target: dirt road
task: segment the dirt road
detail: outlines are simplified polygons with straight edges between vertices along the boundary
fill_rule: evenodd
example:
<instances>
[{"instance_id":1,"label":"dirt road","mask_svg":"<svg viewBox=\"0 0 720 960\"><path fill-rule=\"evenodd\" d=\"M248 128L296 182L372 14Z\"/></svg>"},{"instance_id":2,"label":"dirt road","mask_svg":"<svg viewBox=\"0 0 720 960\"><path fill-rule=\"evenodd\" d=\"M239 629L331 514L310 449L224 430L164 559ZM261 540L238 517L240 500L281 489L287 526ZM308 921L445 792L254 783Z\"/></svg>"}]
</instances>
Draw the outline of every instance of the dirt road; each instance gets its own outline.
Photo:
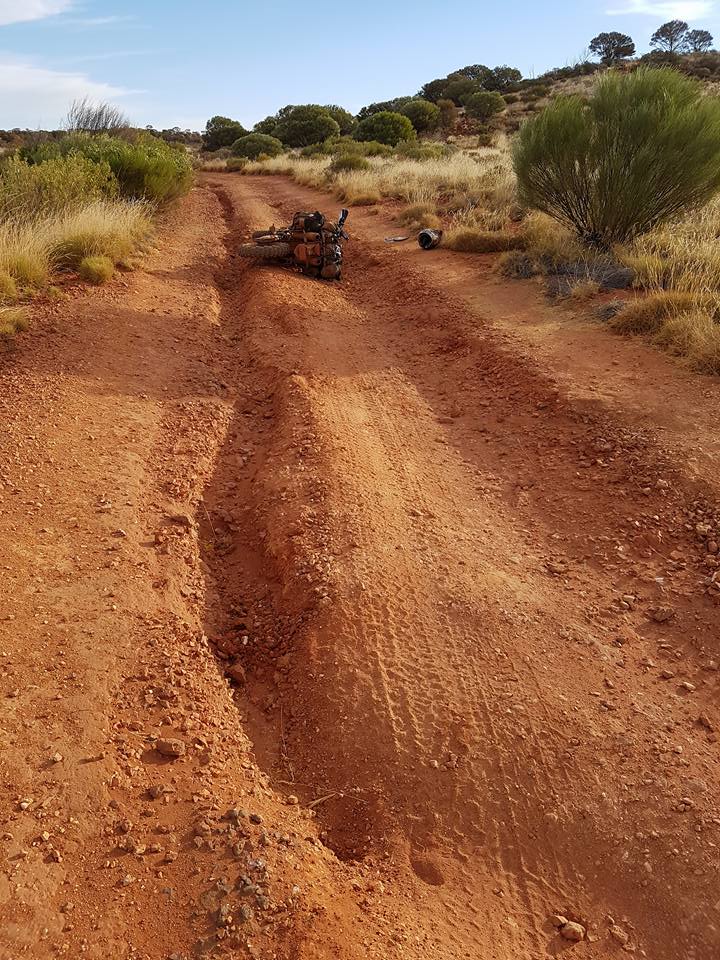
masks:
<instances>
[{"instance_id":1,"label":"dirt road","mask_svg":"<svg viewBox=\"0 0 720 960\"><path fill-rule=\"evenodd\" d=\"M346 280L330 286L279 270L250 268L234 254L246 231L329 200L278 179L209 175L167 222L146 268L99 294L74 291L64 303L43 306L36 333L2 361L2 689L2 845L0 955L160 958L205 955L295 958L539 958L567 953L603 959L634 951L653 960L708 960L720 951L718 709L717 417L720 389L648 350L546 310L531 285L498 283L483 260L385 245L383 216L353 210ZM583 925L588 939L576 945L560 937L550 918L557 913Z\"/></svg>"}]
</instances>

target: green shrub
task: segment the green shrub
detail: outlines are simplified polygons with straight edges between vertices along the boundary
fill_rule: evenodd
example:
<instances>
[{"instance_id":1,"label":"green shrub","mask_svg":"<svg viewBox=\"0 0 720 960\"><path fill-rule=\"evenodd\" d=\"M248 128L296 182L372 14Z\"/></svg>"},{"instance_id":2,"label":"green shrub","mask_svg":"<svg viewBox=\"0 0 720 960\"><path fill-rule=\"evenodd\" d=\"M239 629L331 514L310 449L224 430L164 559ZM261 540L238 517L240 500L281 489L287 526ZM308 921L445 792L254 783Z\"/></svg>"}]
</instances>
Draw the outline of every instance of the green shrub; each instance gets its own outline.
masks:
<instances>
[{"instance_id":1,"label":"green shrub","mask_svg":"<svg viewBox=\"0 0 720 960\"><path fill-rule=\"evenodd\" d=\"M304 105L289 108L283 117L279 119L274 129L273 136L279 139L282 143L292 147L301 147L323 141L340 134L340 125L326 109L317 105Z\"/></svg>"},{"instance_id":2,"label":"green shrub","mask_svg":"<svg viewBox=\"0 0 720 960\"><path fill-rule=\"evenodd\" d=\"M346 135L351 134L355 127L357 122L354 116L347 110L337 105L323 105L323 109L335 120L339 127L339 131L341 135Z\"/></svg>"},{"instance_id":3,"label":"green shrub","mask_svg":"<svg viewBox=\"0 0 720 960\"><path fill-rule=\"evenodd\" d=\"M416 132L420 133L436 129L440 121L440 110L437 105L429 101L419 98L408 101L398 112L409 118Z\"/></svg>"},{"instance_id":4,"label":"green shrub","mask_svg":"<svg viewBox=\"0 0 720 960\"><path fill-rule=\"evenodd\" d=\"M113 277L115 270L114 264L110 258L106 256L87 256L81 260L78 266L78 272L81 278L93 284L98 285L104 284Z\"/></svg>"},{"instance_id":5,"label":"green shrub","mask_svg":"<svg viewBox=\"0 0 720 960\"><path fill-rule=\"evenodd\" d=\"M28 217L40 214L48 215L79 204L98 199L115 197L118 192L118 182L106 161L96 163L83 155L72 154L47 160L37 164L29 164L18 156L12 156L5 161L0 169L0 209L4 217L20 216Z\"/></svg>"},{"instance_id":6,"label":"green shrub","mask_svg":"<svg viewBox=\"0 0 720 960\"><path fill-rule=\"evenodd\" d=\"M447 132L452 132L456 126L458 113L457 107L452 100L446 99L440 99L437 104L440 111L440 126Z\"/></svg>"},{"instance_id":7,"label":"green shrub","mask_svg":"<svg viewBox=\"0 0 720 960\"><path fill-rule=\"evenodd\" d=\"M409 118L401 114L388 111L381 111L367 117L358 124L355 134L356 139L362 141L374 141L394 147L403 140L413 140L417 137L415 130Z\"/></svg>"},{"instance_id":8,"label":"green shrub","mask_svg":"<svg viewBox=\"0 0 720 960\"><path fill-rule=\"evenodd\" d=\"M334 155L348 154L352 154L365 157L390 156L393 154L393 147L373 140L367 141L359 141L351 139L342 139L332 145L330 152Z\"/></svg>"},{"instance_id":9,"label":"green shrub","mask_svg":"<svg viewBox=\"0 0 720 960\"><path fill-rule=\"evenodd\" d=\"M146 199L156 202L162 202L175 198L188 190L192 181L192 165L189 155L182 145L170 144L149 134L142 134L134 142L106 135L96 136L81 134L72 134L55 141L46 141L23 148L19 154L31 164L39 164L48 160L73 154L81 155L97 164L107 164L117 180L121 196L134 199Z\"/></svg>"},{"instance_id":10,"label":"green shrub","mask_svg":"<svg viewBox=\"0 0 720 960\"><path fill-rule=\"evenodd\" d=\"M253 133L242 137L233 143L231 150L235 157L242 157L253 160L259 158L263 154L267 157L272 157L280 155L284 150L282 142L277 138L267 135L257 133Z\"/></svg>"},{"instance_id":11,"label":"green shrub","mask_svg":"<svg viewBox=\"0 0 720 960\"><path fill-rule=\"evenodd\" d=\"M484 123L494 115L504 110L506 105L503 96L499 93L495 91L481 91L465 97L463 101L467 114L471 117Z\"/></svg>"},{"instance_id":12,"label":"green shrub","mask_svg":"<svg viewBox=\"0 0 720 960\"><path fill-rule=\"evenodd\" d=\"M224 147L229 147L238 139L248 133L239 121L220 116L215 116L208 121L203 136L203 149L211 152Z\"/></svg>"},{"instance_id":13,"label":"green shrub","mask_svg":"<svg viewBox=\"0 0 720 960\"><path fill-rule=\"evenodd\" d=\"M514 93L508 93L503 95L503 98L506 104L509 105L516 103L520 100L519 95Z\"/></svg>"},{"instance_id":14,"label":"green shrub","mask_svg":"<svg viewBox=\"0 0 720 960\"><path fill-rule=\"evenodd\" d=\"M235 172L243 170L249 159L245 157L232 157L227 160L225 169L230 172Z\"/></svg>"},{"instance_id":15,"label":"green shrub","mask_svg":"<svg viewBox=\"0 0 720 960\"><path fill-rule=\"evenodd\" d=\"M454 152L452 148L445 144L428 142L418 143L411 141L402 141L397 146L395 151L397 155L401 157L420 161L440 159L449 156Z\"/></svg>"},{"instance_id":16,"label":"green shrub","mask_svg":"<svg viewBox=\"0 0 720 960\"><path fill-rule=\"evenodd\" d=\"M336 157L327 169L333 173L352 171L355 170L369 170L371 166L367 159L361 156L353 154L344 154Z\"/></svg>"},{"instance_id":17,"label":"green shrub","mask_svg":"<svg viewBox=\"0 0 720 960\"><path fill-rule=\"evenodd\" d=\"M443 99L449 99L458 107L464 98L482 89L481 84L477 81L464 77L460 77L449 82L445 87L443 91Z\"/></svg>"},{"instance_id":18,"label":"green shrub","mask_svg":"<svg viewBox=\"0 0 720 960\"><path fill-rule=\"evenodd\" d=\"M513 152L522 203L543 211L574 230L587 243L604 246L628 240L692 206L705 202L720 188L720 100L703 96L700 84L671 70L642 68L629 75L607 74L598 84L588 102L578 97L557 98L544 112L521 127Z\"/></svg>"}]
</instances>

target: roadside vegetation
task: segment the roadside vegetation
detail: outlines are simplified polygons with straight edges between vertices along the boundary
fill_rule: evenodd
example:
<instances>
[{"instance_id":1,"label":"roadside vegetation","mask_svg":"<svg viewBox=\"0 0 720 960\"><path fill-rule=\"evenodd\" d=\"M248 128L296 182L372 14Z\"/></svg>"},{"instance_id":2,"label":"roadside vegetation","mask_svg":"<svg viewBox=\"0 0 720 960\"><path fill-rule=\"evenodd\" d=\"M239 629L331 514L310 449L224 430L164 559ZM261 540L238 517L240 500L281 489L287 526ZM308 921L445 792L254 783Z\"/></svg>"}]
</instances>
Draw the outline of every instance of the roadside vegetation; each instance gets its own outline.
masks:
<instances>
[{"instance_id":1,"label":"roadside vegetation","mask_svg":"<svg viewBox=\"0 0 720 960\"><path fill-rule=\"evenodd\" d=\"M18 149L5 154L0 161L0 333L5 338L25 328L26 314L19 304L47 288L58 276L73 273L94 284L108 281L118 265L126 268L150 235L153 216L158 207L189 189L193 169L185 148L169 144L148 133L131 130L120 113L110 106L82 101L71 108L67 131L60 137L34 136Z\"/></svg>"},{"instance_id":2,"label":"roadside vegetation","mask_svg":"<svg viewBox=\"0 0 720 960\"><path fill-rule=\"evenodd\" d=\"M498 272L516 279L538 278L550 297L580 305L620 333L645 335L703 372L720 373L720 255L716 250L720 225L720 133L720 58L710 33L676 19L660 26L650 38L651 51L638 59L633 38L622 32L599 33L588 46L596 58L525 80L514 67L471 65L424 84L417 94L367 105L354 116L336 105L288 105L246 131L237 121L215 117L207 124L203 168L253 175L285 174L305 186L328 191L344 204L385 206L408 232L430 227L443 230L443 247L460 252L495 255Z\"/></svg>"}]
</instances>

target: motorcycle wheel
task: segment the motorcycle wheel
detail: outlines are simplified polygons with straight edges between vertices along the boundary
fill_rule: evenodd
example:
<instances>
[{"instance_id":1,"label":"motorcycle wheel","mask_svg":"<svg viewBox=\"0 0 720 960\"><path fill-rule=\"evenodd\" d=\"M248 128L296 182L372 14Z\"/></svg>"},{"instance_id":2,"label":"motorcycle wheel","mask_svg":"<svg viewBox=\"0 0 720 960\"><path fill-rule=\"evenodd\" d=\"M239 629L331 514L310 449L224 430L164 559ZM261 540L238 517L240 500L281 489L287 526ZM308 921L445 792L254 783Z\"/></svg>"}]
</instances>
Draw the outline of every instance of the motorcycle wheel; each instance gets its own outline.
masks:
<instances>
[{"instance_id":1,"label":"motorcycle wheel","mask_svg":"<svg viewBox=\"0 0 720 960\"><path fill-rule=\"evenodd\" d=\"M290 256L291 252L290 244L279 242L278 243L262 245L254 244L243 244L238 249L239 256L246 258L264 260L273 260L284 259Z\"/></svg>"}]
</instances>

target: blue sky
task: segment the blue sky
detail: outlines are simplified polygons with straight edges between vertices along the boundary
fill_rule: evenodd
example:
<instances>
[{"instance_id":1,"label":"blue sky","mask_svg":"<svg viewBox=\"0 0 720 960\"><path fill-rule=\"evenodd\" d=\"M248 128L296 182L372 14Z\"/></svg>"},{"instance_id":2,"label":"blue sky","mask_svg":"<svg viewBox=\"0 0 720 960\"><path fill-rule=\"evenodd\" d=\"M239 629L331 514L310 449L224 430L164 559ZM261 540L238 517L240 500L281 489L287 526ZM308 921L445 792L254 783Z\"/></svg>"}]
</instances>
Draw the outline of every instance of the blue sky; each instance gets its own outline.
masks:
<instances>
[{"instance_id":1,"label":"blue sky","mask_svg":"<svg viewBox=\"0 0 720 960\"><path fill-rule=\"evenodd\" d=\"M619 29L632 35L641 51L646 50L651 33L664 20L679 17L715 33L720 47L720 0L543 0L516 0L504 3L493 0L367 0L344 2L299 3L295 0L87 0L0 0L0 127L57 127L72 99L85 95L118 103L136 124L201 129L209 116L222 113L249 125L288 102L337 102L355 111L368 102L416 92L420 84L469 63L509 64L530 75L577 60L598 31Z\"/></svg>"}]
</instances>

